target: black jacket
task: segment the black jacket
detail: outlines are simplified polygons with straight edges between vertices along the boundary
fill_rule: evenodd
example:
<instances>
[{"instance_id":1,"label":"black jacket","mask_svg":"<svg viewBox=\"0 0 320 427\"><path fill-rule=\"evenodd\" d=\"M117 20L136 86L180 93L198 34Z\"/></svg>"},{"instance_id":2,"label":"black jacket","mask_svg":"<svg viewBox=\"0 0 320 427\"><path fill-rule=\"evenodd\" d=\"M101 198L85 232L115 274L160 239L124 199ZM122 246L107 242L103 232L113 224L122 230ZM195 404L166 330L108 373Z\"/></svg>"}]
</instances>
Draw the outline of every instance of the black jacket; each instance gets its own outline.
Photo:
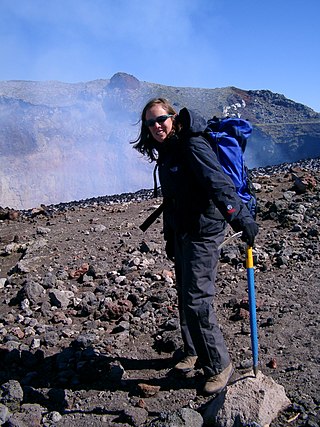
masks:
<instances>
[{"instance_id":1,"label":"black jacket","mask_svg":"<svg viewBox=\"0 0 320 427\"><path fill-rule=\"evenodd\" d=\"M254 221L246 207L236 193L232 180L224 173L214 152L202 134L206 126L206 121L198 114L184 108L179 114L178 119L183 125L182 131L178 134L158 145L159 158L158 163L160 183L164 200L164 237L167 241L174 231L180 233L195 233L203 235L210 234L210 230L215 228L214 222L226 220L235 231L241 231L246 223Z\"/></svg>"}]
</instances>

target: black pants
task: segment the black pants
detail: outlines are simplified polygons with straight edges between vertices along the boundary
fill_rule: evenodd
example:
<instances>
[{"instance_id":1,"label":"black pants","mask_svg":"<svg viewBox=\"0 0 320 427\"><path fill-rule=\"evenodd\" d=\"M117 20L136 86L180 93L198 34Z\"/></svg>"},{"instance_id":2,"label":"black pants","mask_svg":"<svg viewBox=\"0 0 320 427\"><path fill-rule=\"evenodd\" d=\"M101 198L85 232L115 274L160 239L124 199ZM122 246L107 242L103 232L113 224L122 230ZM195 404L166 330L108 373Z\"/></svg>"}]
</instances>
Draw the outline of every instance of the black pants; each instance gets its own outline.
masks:
<instances>
[{"instance_id":1,"label":"black pants","mask_svg":"<svg viewBox=\"0 0 320 427\"><path fill-rule=\"evenodd\" d=\"M215 281L219 256L218 247L224 238L225 222L217 221L215 230L208 235L192 235L188 234L176 235L175 256L175 269L178 294L181 331L184 344L185 355L197 355L206 376L216 375L226 368L230 362L229 354L220 330L213 305L213 300L215 292Z\"/></svg>"}]
</instances>

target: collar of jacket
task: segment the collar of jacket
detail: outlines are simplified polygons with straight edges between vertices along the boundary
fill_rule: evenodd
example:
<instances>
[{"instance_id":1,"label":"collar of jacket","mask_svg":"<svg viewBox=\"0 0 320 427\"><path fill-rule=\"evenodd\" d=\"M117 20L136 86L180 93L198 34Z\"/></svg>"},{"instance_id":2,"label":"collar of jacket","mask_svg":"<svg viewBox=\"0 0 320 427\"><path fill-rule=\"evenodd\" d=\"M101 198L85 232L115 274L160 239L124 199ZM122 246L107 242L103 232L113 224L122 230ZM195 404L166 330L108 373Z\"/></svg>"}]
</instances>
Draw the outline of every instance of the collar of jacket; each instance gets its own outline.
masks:
<instances>
[{"instance_id":1,"label":"collar of jacket","mask_svg":"<svg viewBox=\"0 0 320 427\"><path fill-rule=\"evenodd\" d=\"M160 156L171 150L176 147L177 147L180 140L179 136L175 134L168 138L162 142L156 144L156 148Z\"/></svg>"}]
</instances>

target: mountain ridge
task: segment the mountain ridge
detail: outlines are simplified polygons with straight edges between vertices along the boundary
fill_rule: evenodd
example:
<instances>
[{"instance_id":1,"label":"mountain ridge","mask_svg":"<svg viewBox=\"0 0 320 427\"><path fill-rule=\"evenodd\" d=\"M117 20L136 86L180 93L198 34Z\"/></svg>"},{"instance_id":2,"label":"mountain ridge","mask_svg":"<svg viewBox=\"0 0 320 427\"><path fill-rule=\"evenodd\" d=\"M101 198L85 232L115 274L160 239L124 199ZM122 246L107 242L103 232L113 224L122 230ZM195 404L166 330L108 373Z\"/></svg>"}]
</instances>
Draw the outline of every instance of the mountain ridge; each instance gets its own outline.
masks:
<instances>
[{"instance_id":1,"label":"mountain ridge","mask_svg":"<svg viewBox=\"0 0 320 427\"><path fill-rule=\"evenodd\" d=\"M167 97L178 110L184 106L197 110L206 117L228 115L240 115L252 121L254 129L246 154L246 161L250 168L300 160L320 156L320 114L310 108L267 90L247 91L232 86L211 89L174 87L139 81L135 76L124 73L117 73L109 79L101 79L79 83L19 81L0 82L0 155L3 165L0 174L0 205L15 208L30 208L42 203L49 204L97 196L135 191L152 186L152 166L134 151L130 142L136 138L139 130L137 125L142 107L152 97Z\"/></svg>"}]
</instances>

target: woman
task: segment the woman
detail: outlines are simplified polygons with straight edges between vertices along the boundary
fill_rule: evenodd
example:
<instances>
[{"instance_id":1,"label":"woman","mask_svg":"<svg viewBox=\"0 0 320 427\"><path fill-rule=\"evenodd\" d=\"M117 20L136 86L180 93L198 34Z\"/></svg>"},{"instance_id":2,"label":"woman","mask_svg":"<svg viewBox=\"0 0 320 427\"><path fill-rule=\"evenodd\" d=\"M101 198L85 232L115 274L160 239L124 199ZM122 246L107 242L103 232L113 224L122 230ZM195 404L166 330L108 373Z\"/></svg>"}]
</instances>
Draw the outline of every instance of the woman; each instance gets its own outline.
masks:
<instances>
[{"instance_id":1,"label":"woman","mask_svg":"<svg viewBox=\"0 0 320 427\"><path fill-rule=\"evenodd\" d=\"M237 195L233 184L223 171L212 149L202 134L206 126L205 119L184 107L178 114L166 99L157 98L149 101L142 111L140 133L133 147L153 161L157 161L160 181L164 202L163 223L167 257L175 262L176 281L178 292L180 322L185 356L175 367L178 371L187 372L193 369L197 360L202 366L206 379L204 393L211 394L220 392L226 385L233 371L232 365L213 307L214 287L219 256L219 246L224 239L226 224L229 223L235 231L242 231L242 238L251 247L259 229L246 207Z\"/></svg>"}]
</instances>

